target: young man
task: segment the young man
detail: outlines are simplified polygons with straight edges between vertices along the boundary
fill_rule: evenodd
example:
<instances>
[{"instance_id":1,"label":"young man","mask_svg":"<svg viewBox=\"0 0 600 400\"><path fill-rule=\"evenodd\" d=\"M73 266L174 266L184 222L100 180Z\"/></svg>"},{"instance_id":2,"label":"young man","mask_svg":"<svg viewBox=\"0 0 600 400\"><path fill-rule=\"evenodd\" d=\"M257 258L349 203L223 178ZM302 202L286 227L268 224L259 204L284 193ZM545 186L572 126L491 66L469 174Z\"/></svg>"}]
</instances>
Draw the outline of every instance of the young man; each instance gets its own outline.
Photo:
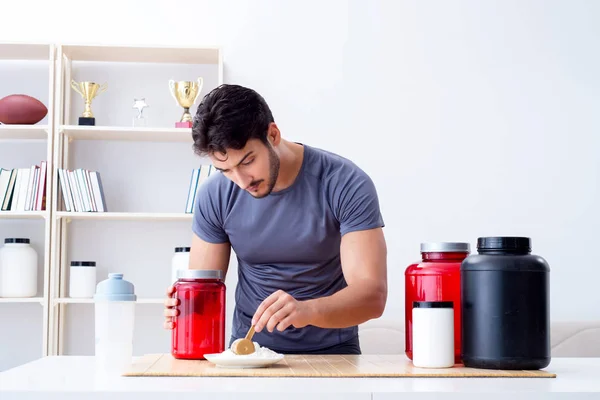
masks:
<instances>
[{"instance_id":1,"label":"young man","mask_svg":"<svg viewBox=\"0 0 600 400\"><path fill-rule=\"evenodd\" d=\"M382 229L384 225L374 184L367 174L350 161L333 153L283 139L270 110L263 98L253 90L235 85L222 85L208 94L198 106L192 130L195 154L209 156L213 165L220 173L212 175L199 189L194 214L190 269L221 269L226 273L232 248L238 258L238 280L231 341L245 336L251 325L255 325L254 341L279 353L330 354L361 354L357 325L381 315L387 300L387 249ZM172 329L171 317L178 315L177 300L169 297L165 300L165 328Z\"/></svg>"}]
</instances>

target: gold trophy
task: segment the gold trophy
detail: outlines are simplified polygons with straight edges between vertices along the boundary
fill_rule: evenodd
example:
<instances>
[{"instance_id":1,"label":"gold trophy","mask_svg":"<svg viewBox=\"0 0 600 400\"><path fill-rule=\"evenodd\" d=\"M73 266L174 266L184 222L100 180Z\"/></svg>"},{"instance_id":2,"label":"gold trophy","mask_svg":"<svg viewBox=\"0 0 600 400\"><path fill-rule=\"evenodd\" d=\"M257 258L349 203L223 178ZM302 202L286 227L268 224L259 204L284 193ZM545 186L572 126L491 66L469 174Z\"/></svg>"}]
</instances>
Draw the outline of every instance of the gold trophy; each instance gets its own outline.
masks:
<instances>
[{"instance_id":1,"label":"gold trophy","mask_svg":"<svg viewBox=\"0 0 600 400\"><path fill-rule=\"evenodd\" d=\"M95 125L95 118L92 112L91 107L91 103L94 98L98 95L104 92L107 88L107 84L105 83L102 85L92 82L77 82L73 80L71 82L71 86L75 91L81 95L85 102L85 108L83 113L81 117L79 117L79 125Z\"/></svg>"},{"instance_id":2,"label":"gold trophy","mask_svg":"<svg viewBox=\"0 0 600 400\"><path fill-rule=\"evenodd\" d=\"M203 78L199 77L196 82L192 81L178 81L170 80L169 83L170 90L178 105L184 108L183 114L179 122L176 122L175 126L179 128L192 128L192 117L188 109L194 104L202 89L203 85Z\"/></svg>"}]
</instances>

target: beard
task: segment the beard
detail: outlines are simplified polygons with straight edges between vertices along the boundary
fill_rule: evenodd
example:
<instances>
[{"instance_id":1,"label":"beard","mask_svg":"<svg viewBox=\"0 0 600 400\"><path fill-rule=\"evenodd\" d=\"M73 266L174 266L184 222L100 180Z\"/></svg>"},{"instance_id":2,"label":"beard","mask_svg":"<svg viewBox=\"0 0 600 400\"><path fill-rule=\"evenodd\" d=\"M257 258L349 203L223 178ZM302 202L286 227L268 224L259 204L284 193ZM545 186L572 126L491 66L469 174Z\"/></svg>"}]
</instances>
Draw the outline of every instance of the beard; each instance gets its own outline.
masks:
<instances>
[{"instance_id":1,"label":"beard","mask_svg":"<svg viewBox=\"0 0 600 400\"><path fill-rule=\"evenodd\" d=\"M263 198L269 195L272 191L275 185L278 178L280 167L280 160L278 156L271 146L268 143L269 159L269 179L267 185L267 189L265 193L261 195L253 196L258 199Z\"/></svg>"}]
</instances>

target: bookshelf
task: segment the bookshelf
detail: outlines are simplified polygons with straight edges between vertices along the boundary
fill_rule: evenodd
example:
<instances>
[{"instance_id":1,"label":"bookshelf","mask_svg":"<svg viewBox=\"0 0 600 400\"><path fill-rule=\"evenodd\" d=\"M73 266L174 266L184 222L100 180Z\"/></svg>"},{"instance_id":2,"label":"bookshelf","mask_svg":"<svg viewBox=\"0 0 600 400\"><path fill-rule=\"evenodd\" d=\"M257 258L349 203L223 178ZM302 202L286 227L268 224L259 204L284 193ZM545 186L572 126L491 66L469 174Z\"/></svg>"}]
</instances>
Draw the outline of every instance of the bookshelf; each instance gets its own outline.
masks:
<instances>
[{"instance_id":1,"label":"bookshelf","mask_svg":"<svg viewBox=\"0 0 600 400\"><path fill-rule=\"evenodd\" d=\"M141 315L140 332L162 332L164 292L170 273L170 253L174 247L190 245L192 213L185 213L194 170L209 163L193 154L191 129L174 127L183 111L169 92L168 79L194 81L199 77L203 77L203 86L190 112L192 116L202 96L223 82L223 53L219 47L173 47L24 43L0 43L0 75L12 79L0 79L0 97L25 92L41 100L48 108L48 115L36 125L0 125L0 168L25 167L47 161L45 209L33 211L0 211L0 238L12 236L31 236L39 257L39 291L34 298L0 298L0 318L15 321L15 329L0 331L0 342L31 343L28 355L0 368L14 366L42 356L68 354L91 354L93 347L93 299L69 298L69 267L72 260L93 259L99 262L97 281L105 279L108 272L125 272L125 278L135 283ZM78 168L97 171L102 175L107 208L105 212L65 211L58 170ZM108 85L107 91L93 99L91 108L96 118L96 125L79 125L78 119L84 108L83 98L70 87L72 81L97 81ZM143 111L149 116L145 126L134 126L132 106L136 97L146 97L149 107ZM145 334L135 339L152 350L161 339L158 333L154 336ZM71 345L82 338L84 343Z\"/></svg>"},{"instance_id":2,"label":"bookshelf","mask_svg":"<svg viewBox=\"0 0 600 400\"><path fill-rule=\"evenodd\" d=\"M60 128L60 134L71 140L98 140L131 141L169 142L192 143L191 134L191 129L185 128L143 128L121 127L97 127L71 126L65 125Z\"/></svg>"},{"instance_id":3,"label":"bookshelf","mask_svg":"<svg viewBox=\"0 0 600 400\"><path fill-rule=\"evenodd\" d=\"M12 94L28 94L42 101L48 109L48 113L42 121L34 125L0 125L0 167L7 169L26 168L46 162L45 184L47 193L51 193L53 189L54 126L55 62L56 46L52 44L36 43L0 43L0 98ZM19 339L32 340L31 344L18 355L24 359L16 360L4 358L0 355L0 369L14 365L5 363L25 362L48 354L49 311L50 303L49 281L51 262L52 225L51 210L52 206L50 197L46 196L45 207L39 210L29 211L0 211L0 246L4 244L4 237L30 237L32 246L38 254L38 293L35 297L25 298L0 298L0 317L5 321L11 321L11 329L0 330L0 342L11 343ZM32 332L30 328L39 326L42 330Z\"/></svg>"},{"instance_id":4,"label":"bookshelf","mask_svg":"<svg viewBox=\"0 0 600 400\"><path fill-rule=\"evenodd\" d=\"M40 140L47 141L52 130L46 125L0 125L0 140L9 141L32 140Z\"/></svg>"},{"instance_id":5,"label":"bookshelf","mask_svg":"<svg viewBox=\"0 0 600 400\"><path fill-rule=\"evenodd\" d=\"M22 211L24 212L18 211L0 211L0 218L5 219L49 219L49 211Z\"/></svg>"},{"instance_id":6,"label":"bookshelf","mask_svg":"<svg viewBox=\"0 0 600 400\"><path fill-rule=\"evenodd\" d=\"M28 298L0 298L0 303L39 303L44 306L45 298L43 297L30 297Z\"/></svg>"},{"instance_id":7,"label":"bookshelf","mask_svg":"<svg viewBox=\"0 0 600 400\"><path fill-rule=\"evenodd\" d=\"M72 212L65 212L61 211L56 213L56 219L79 220L102 220L125 221L192 221L192 214L180 213L151 213L129 212L106 212L94 213Z\"/></svg>"},{"instance_id":8,"label":"bookshelf","mask_svg":"<svg viewBox=\"0 0 600 400\"><path fill-rule=\"evenodd\" d=\"M81 298L54 298L54 304L93 304L93 299ZM138 298L135 303L142 304L164 304L164 298Z\"/></svg>"},{"instance_id":9,"label":"bookshelf","mask_svg":"<svg viewBox=\"0 0 600 400\"><path fill-rule=\"evenodd\" d=\"M222 50L218 47L167 47L61 44L56 47L56 83L53 133L54 143L55 175L60 170L86 169L100 173L107 209L103 212L66 211L60 182L55 178L51 196L51 239L48 314L48 355L89 354L93 349L93 334L86 333L85 344L72 345L71 335L80 335L75 330L93 323L93 299L69 298L68 290L70 261L87 259L98 261L97 281L105 279L108 272L124 272L124 278L134 283L138 297L137 304L141 305L139 330L162 332L162 308L170 265L170 251L174 246L190 245L192 214L185 212L192 170L209 162L193 155L191 129L174 127L183 111L169 92L168 79L194 81L199 77L203 78L202 90L189 112L193 115L197 104L206 93L223 82ZM71 80L106 83L108 89L92 100L91 106L95 119L95 125L79 125L78 120L84 110L82 97L71 88ZM145 126L133 126L133 106L135 98L145 98L149 106L144 112L148 117ZM142 345L155 346L158 339L138 338Z\"/></svg>"}]
</instances>

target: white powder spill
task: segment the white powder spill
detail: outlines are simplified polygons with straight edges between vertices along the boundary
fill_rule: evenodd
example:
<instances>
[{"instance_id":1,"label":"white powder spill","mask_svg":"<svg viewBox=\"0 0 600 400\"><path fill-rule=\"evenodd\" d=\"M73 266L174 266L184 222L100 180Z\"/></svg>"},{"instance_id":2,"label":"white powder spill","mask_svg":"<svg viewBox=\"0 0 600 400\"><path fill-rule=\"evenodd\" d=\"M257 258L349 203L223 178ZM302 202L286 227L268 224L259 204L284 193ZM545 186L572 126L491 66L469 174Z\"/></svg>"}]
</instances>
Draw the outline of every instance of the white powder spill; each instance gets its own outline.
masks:
<instances>
[{"instance_id":1,"label":"white powder spill","mask_svg":"<svg viewBox=\"0 0 600 400\"><path fill-rule=\"evenodd\" d=\"M233 353L231 349L228 349L221 353L216 357L219 359L272 359L280 357L279 354L265 347L261 347L257 342L253 342L255 347L255 352L251 354L247 355L238 355Z\"/></svg>"}]
</instances>

